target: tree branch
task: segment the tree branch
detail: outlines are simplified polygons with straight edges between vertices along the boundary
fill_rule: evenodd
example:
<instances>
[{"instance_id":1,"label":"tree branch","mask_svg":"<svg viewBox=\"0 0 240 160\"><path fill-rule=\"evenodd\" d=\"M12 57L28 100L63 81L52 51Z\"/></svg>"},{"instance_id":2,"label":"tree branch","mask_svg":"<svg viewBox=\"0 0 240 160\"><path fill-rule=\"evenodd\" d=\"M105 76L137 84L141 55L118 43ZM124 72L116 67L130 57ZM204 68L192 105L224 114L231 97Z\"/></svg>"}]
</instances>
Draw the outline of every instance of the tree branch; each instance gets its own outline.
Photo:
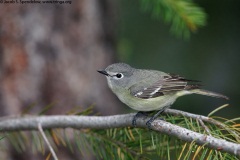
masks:
<instances>
[{"instance_id":1,"label":"tree branch","mask_svg":"<svg viewBox=\"0 0 240 160\"><path fill-rule=\"evenodd\" d=\"M38 130L38 124L40 123L43 129L64 128L68 128L81 129L85 128L96 129L119 128L132 126L132 120L135 113L120 115L108 116L78 116L72 115L64 116L66 115L45 116L41 116L37 117L37 116L14 118L7 119L5 118L0 121L0 127L1 131L8 131L31 130ZM204 145L210 148L227 152L231 154L240 156L240 144L238 144L221 139L216 138L210 135L206 135L192 131L188 129L157 119L152 123L152 130L172 136L176 137L184 141L190 142L194 141L197 145ZM137 119L137 123L136 127L143 128L147 128L146 122L150 117L140 117ZM170 112L172 109L168 109L165 113ZM204 117L202 120L204 121Z\"/></svg>"},{"instance_id":2,"label":"tree branch","mask_svg":"<svg viewBox=\"0 0 240 160\"><path fill-rule=\"evenodd\" d=\"M230 129L225 124L218 121L210 117L202 116L204 115L199 115L195 114L182 111L173 109L167 109L162 113L167 114L168 114L176 116L182 116L195 119L196 120L200 120L208 123L213 124L227 131L233 135L237 140L239 143L240 139L239 134L238 134L234 131Z\"/></svg>"}]
</instances>

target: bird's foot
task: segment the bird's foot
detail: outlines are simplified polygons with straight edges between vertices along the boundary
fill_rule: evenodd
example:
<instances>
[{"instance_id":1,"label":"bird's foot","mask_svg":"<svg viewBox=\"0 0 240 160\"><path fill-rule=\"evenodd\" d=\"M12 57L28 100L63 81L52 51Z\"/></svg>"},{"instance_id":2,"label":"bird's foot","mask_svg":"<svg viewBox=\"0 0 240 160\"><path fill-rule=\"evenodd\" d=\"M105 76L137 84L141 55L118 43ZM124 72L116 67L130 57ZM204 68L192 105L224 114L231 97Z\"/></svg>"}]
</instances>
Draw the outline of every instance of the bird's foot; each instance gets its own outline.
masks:
<instances>
[{"instance_id":1,"label":"bird's foot","mask_svg":"<svg viewBox=\"0 0 240 160\"><path fill-rule=\"evenodd\" d=\"M151 119L147 121L146 124L148 127L148 129L152 130L151 129L152 123L164 110L164 108L160 110L154 115L152 116L154 117L149 118ZM160 120L164 120L164 118L160 118Z\"/></svg>"},{"instance_id":2,"label":"bird's foot","mask_svg":"<svg viewBox=\"0 0 240 160\"><path fill-rule=\"evenodd\" d=\"M143 116L147 116L147 112L144 112L141 111L137 112L137 113L133 118L132 123L133 127L136 127L136 121L138 117Z\"/></svg>"},{"instance_id":3,"label":"bird's foot","mask_svg":"<svg viewBox=\"0 0 240 160\"><path fill-rule=\"evenodd\" d=\"M149 118L151 119L147 121L146 124L147 125L149 130L151 130L152 122L157 118L153 117L151 118ZM165 119L163 118L159 118L157 119L165 121Z\"/></svg>"}]
</instances>

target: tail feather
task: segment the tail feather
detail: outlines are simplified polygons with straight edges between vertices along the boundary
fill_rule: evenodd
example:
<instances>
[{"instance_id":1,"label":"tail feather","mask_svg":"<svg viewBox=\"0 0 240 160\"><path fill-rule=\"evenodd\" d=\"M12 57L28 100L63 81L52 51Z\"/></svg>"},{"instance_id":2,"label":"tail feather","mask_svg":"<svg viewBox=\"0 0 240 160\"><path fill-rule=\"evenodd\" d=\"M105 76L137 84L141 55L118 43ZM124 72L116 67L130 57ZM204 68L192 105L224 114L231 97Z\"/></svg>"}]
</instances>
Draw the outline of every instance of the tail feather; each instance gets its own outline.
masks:
<instances>
[{"instance_id":1,"label":"tail feather","mask_svg":"<svg viewBox=\"0 0 240 160\"><path fill-rule=\"evenodd\" d=\"M194 89L190 91L193 93L203 95L214 97L219 98L223 98L228 100L229 98L226 96L222 94L216 93L211 91L200 89Z\"/></svg>"}]
</instances>

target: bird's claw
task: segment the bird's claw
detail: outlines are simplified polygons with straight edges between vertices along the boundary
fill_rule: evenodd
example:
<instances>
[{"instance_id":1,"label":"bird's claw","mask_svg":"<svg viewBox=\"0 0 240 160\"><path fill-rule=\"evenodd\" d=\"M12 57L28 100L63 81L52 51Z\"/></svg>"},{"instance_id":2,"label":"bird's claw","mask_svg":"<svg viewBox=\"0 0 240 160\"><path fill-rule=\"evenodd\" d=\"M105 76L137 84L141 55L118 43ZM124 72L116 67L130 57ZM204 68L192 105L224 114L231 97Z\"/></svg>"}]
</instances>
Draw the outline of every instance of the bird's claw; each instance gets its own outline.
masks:
<instances>
[{"instance_id":1,"label":"bird's claw","mask_svg":"<svg viewBox=\"0 0 240 160\"><path fill-rule=\"evenodd\" d=\"M137 112L137 113L133 118L132 123L133 127L136 127L136 122L137 118L143 115L146 116L146 113L141 111Z\"/></svg>"},{"instance_id":2,"label":"bird's claw","mask_svg":"<svg viewBox=\"0 0 240 160\"><path fill-rule=\"evenodd\" d=\"M154 120L152 118L146 122L146 126L147 125L149 130L151 130L152 123Z\"/></svg>"},{"instance_id":3,"label":"bird's claw","mask_svg":"<svg viewBox=\"0 0 240 160\"><path fill-rule=\"evenodd\" d=\"M153 118L149 118L151 119L147 121L146 124L147 125L149 130L151 130L152 124L152 122L157 118L151 117ZM163 118L159 118L157 119L165 121L165 119Z\"/></svg>"},{"instance_id":4,"label":"bird's claw","mask_svg":"<svg viewBox=\"0 0 240 160\"><path fill-rule=\"evenodd\" d=\"M132 121L133 128L134 127L136 127L136 115L135 115Z\"/></svg>"},{"instance_id":5,"label":"bird's claw","mask_svg":"<svg viewBox=\"0 0 240 160\"><path fill-rule=\"evenodd\" d=\"M133 127L136 127L136 121L138 117L143 116L147 116L149 112L145 112L139 111L133 118L132 123ZM156 113L158 114L156 114L147 121L146 124L148 126L148 130L149 128L151 131L152 122L157 118L160 113L162 113L163 110L161 110ZM163 118L159 118L161 120L165 120Z\"/></svg>"}]
</instances>

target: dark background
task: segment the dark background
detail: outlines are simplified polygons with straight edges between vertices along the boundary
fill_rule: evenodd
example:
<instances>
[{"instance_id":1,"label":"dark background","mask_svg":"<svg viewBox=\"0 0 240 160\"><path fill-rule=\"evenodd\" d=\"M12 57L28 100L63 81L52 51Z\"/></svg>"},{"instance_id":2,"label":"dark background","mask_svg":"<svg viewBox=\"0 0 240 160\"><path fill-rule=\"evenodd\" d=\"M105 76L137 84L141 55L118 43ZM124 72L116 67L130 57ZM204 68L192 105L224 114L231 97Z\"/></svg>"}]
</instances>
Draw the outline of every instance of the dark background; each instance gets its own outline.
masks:
<instances>
[{"instance_id":1,"label":"dark background","mask_svg":"<svg viewBox=\"0 0 240 160\"><path fill-rule=\"evenodd\" d=\"M225 117L232 118L238 116L240 112L239 103L239 81L240 75L239 71L240 67L240 19L240 1L235 0L207 1L208 0L195 1L207 12L207 25L199 29L197 33L192 35L189 40L184 40L175 36L169 32L169 25L164 24L163 22L152 17L150 13L143 12L138 1L121 0L120 15L118 30L118 56L120 60L129 63L138 68L146 68L160 70L169 73L175 73L190 79L199 80L203 82L203 88L224 94L230 97L229 101L196 95L181 97L172 107L190 112L197 113L205 115L216 108L224 104L229 103L231 107L221 111L217 114Z\"/></svg>"}]
</instances>

